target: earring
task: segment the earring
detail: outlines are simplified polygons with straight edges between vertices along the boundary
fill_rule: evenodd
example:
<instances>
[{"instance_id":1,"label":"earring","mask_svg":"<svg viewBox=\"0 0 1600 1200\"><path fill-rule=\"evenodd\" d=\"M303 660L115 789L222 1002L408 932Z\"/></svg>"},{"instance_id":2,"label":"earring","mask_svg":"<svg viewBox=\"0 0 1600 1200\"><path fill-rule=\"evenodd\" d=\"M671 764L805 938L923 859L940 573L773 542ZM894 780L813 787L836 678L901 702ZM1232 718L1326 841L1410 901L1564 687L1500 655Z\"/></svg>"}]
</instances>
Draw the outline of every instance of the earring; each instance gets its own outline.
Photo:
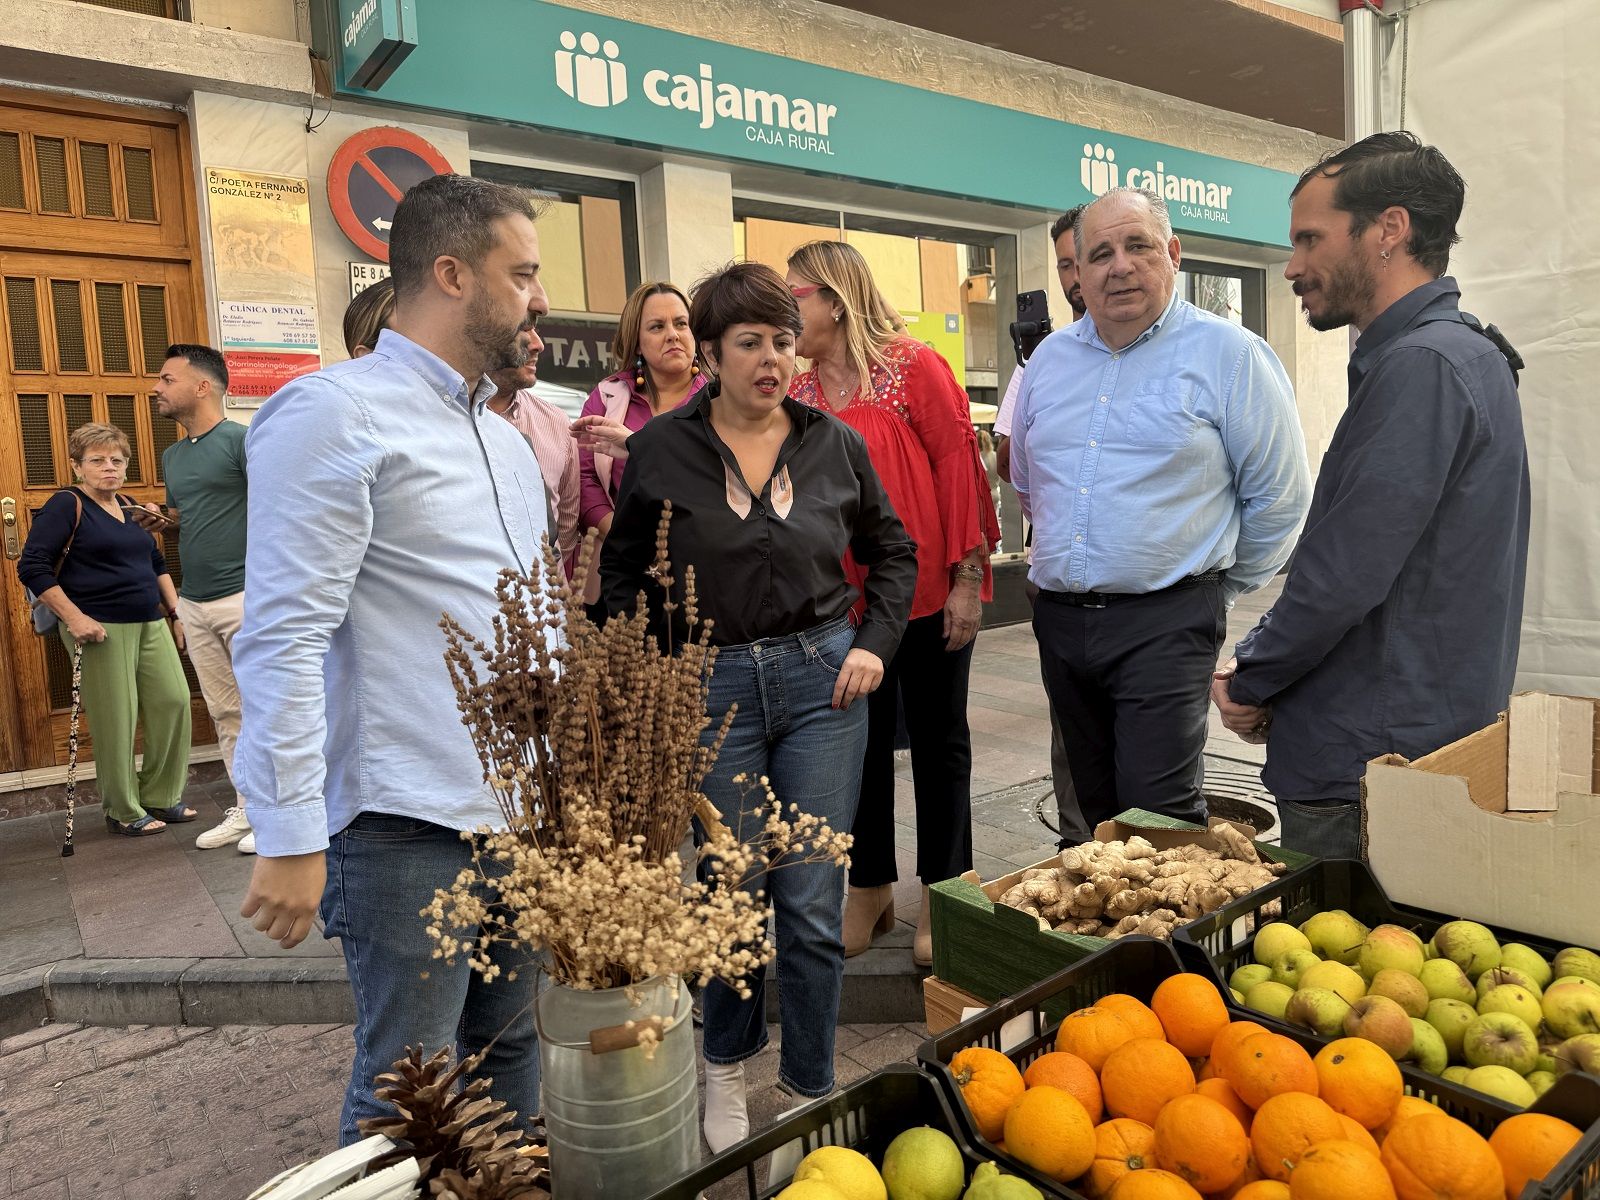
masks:
<instances>
[{"instance_id":1,"label":"earring","mask_svg":"<svg viewBox=\"0 0 1600 1200\"><path fill-rule=\"evenodd\" d=\"M1382 250L1380 253L1380 257L1383 261L1386 268L1389 264L1391 253L1387 250Z\"/></svg>"},{"instance_id":2,"label":"earring","mask_svg":"<svg viewBox=\"0 0 1600 1200\"><path fill-rule=\"evenodd\" d=\"M643 390L646 384L645 369L645 361L641 353L636 357L634 382L637 389Z\"/></svg>"},{"instance_id":3,"label":"earring","mask_svg":"<svg viewBox=\"0 0 1600 1200\"><path fill-rule=\"evenodd\" d=\"M838 323L842 320L842 312L835 312L833 315L835 322Z\"/></svg>"}]
</instances>

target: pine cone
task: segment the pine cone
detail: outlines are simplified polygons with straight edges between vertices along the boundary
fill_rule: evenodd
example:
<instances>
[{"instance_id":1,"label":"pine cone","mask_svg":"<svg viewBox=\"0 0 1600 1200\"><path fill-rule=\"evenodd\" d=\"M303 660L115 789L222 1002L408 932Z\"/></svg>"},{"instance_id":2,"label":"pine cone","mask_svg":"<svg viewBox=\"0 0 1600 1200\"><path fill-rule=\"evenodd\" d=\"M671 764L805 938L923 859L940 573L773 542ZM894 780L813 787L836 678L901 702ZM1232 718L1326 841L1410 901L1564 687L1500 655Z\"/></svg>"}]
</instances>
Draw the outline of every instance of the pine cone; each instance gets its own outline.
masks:
<instances>
[{"instance_id":1,"label":"pine cone","mask_svg":"<svg viewBox=\"0 0 1600 1200\"><path fill-rule=\"evenodd\" d=\"M534 1170L524 1159L513 1158L486 1164L469 1178L452 1169L445 1171L430 1184L430 1195L437 1200L541 1200L549 1196L549 1192L536 1181Z\"/></svg>"}]
</instances>

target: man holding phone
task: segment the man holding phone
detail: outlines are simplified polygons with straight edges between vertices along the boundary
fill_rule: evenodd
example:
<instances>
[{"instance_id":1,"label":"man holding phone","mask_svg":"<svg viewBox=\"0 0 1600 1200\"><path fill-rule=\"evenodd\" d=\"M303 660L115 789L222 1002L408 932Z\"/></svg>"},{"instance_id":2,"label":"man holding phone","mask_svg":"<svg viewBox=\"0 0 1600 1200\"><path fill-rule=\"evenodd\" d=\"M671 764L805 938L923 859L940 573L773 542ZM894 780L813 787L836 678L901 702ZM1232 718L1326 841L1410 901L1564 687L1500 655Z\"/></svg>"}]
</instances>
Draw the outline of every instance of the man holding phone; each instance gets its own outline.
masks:
<instances>
[{"instance_id":1,"label":"man holding phone","mask_svg":"<svg viewBox=\"0 0 1600 1200\"><path fill-rule=\"evenodd\" d=\"M154 393L158 412L181 425L184 433L163 453L162 464L168 508L149 505L135 513L137 522L154 533L177 526L182 572L177 611L187 638L187 649L215 728L230 780L234 781L234 753L241 722L241 704L232 661L233 640L242 625L244 606L247 494L245 425L225 419L223 407L229 377L222 354L207 345L178 344L168 347ZM220 823L197 837L196 848L207 849L237 844L241 853L254 853L254 839L241 794Z\"/></svg>"}]
</instances>

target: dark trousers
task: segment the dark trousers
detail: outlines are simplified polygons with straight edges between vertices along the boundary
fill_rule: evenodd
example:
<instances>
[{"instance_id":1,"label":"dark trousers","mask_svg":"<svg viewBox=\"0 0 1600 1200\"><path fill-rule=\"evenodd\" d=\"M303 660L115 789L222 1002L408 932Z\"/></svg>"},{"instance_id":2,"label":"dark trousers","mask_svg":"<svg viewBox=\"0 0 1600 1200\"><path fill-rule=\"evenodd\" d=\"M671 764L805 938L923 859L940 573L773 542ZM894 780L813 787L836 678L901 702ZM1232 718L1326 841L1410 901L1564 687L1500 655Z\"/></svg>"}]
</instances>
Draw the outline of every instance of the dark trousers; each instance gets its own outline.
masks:
<instances>
[{"instance_id":1,"label":"dark trousers","mask_svg":"<svg viewBox=\"0 0 1600 1200\"><path fill-rule=\"evenodd\" d=\"M1079 805L1067 758L1067 753L1060 721L1054 705L1051 701L1048 705L1051 729L1051 777L1057 812L1058 847L1063 849L1092 840L1093 831L1086 823ZM1032 610L1038 606L1039 588L1028 580L1025 584L1025 592ZM1045 673L1041 661L1041 677ZM1045 684L1048 698L1048 680Z\"/></svg>"},{"instance_id":2,"label":"dark trousers","mask_svg":"<svg viewBox=\"0 0 1600 1200\"><path fill-rule=\"evenodd\" d=\"M1279 797L1277 804L1280 821L1281 844L1286 848L1326 858L1362 859L1361 812L1360 802L1353 800L1290 800Z\"/></svg>"},{"instance_id":3,"label":"dark trousers","mask_svg":"<svg viewBox=\"0 0 1600 1200\"><path fill-rule=\"evenodd\" d=\"M855 887L873 887L896 881L894 748L898 695L910 741L916 811L918 876L926 885L958 876L972 867L971 802L971 741L967 717L968 685L975 640L955 653L946 652L942 612L909 621L896 655L887 666L881 686L869 697L867 747L863 763L860 801L852 831L855 838L848 881Z\"/></svg>"},{"instance_id":4,"label":"dark trousers","mask_svg":"<svg viewBox=\"0 0 1600 1200\"><path fill-rule=\"evenodd\" d=\"M1103 607L1072 606L1043 591L1035 608L1033 621L1050 700L1057 713L1080 808L1089 828L1135 807L1203 824L1206 808L1199 784L1210 682L1226 631L1226 608L1220 580L1187 584L1150 595L1116 600Z\"/></svg>"}]
</instances>

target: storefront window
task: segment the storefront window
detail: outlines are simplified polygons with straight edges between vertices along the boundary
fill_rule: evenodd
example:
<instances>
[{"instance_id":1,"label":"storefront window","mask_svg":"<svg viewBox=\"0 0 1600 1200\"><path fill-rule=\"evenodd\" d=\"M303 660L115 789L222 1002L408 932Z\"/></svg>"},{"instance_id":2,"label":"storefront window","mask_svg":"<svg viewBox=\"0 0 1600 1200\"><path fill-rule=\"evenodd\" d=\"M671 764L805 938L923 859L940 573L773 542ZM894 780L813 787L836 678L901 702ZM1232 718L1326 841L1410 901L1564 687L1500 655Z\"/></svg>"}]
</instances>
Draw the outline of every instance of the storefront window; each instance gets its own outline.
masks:
<instances>
[{"instance_id":1,"label":"storefront window","mask_svg":"<svg viewBox=\"0 0 1600 1200\"><path fill-rule=\"evenodd\" d=\"M1178 294L1202 310L1213 313L1260 335L1265 336L1264 303L1265 275L1260 269L1185 259L1178 277Z\"/></svg>"}]
</instances>

